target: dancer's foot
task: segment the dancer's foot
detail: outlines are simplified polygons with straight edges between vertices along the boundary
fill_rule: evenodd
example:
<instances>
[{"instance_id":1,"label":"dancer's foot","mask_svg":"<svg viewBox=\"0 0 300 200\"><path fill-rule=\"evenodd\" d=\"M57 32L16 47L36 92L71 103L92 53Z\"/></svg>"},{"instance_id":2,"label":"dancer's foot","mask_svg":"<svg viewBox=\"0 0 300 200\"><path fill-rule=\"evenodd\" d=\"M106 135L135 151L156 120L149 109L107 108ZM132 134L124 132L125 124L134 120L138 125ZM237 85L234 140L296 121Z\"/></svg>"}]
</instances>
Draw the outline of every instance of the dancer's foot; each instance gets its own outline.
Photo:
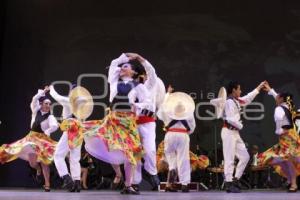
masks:
<instances>
[{"instance_id":1,"label":"dancer's foot","mask_svg":"<svg viewBox=\"0 0 300 200\"><path fill-rule=\"evenodd\" d=\"M51 191L50 186L48 186L44 185L43 187L45 192L50 192Z\"/></svg>"},{"instance_id":2,"label":"dancer's foot","mask_svg":"<svg viewBox=\"0 0 300 200\"><path fill-rule=\"evenodd\" d=\"M297 192L298 188L297 186L291 186L288 190L289 193L293 193Z\"/></svg>"},{"instance_id":3,"label":"dancer's foot","mask_svg":"<svg viewBox=\"0 0 300 200\"><path fill-rule=\"evenodd\" d=\"M140 191L139 186L138 184L132 184L132 188L133 187L135 191L139 192Z\"/></svg>"},{"instance_id":4,"label":"dancer's foot","mask_svg":"<svg viewBox=\"0 0 300 200\"><path fill-rule=\"evenodd\" d=\"M165 189L165 192L177 192L177 189L172 185L167 185Z\"/></svg>"},{"instance_id":5,"label":"dancer's foot","mask_svg":"<svg viewBox=\"0 0 300 200\"><path fill-rule=\"evenodd\" d=\"M189 188L188 185L182 185L181 189L183 193L188 193L189 192Z\"/></svg>"},{"instance_id":6,"label":"dancer's foot","mask_svg":"<svg viewBox=\"0 0 300 200\"><path fill-rule=\"evenodd\" d=\"M116 176L111 186L111 189L114 190L119 190L123 188L124 186L124 182L122 176Z\"/></svg>"},{"instance_id":7,"label":"dancer's foot","mask_svg":"<svg viewBox=\"0 0 300 200\"><path fill-rule=\"evenodd\" d=\"M62 177L63 181L63 185L62 188L65 189L69 190L69 191L73 188L74 184L74 183L70 175L68 174Z\"/></svg>"},{"instance_id":8,"label":"dancer's foot","mask_svg":"<svg viewBox=\"0 0 300 200\"><path fill-rule=\"evenodd\" d=\"M80 192L81 188L80 180L75 180L73 187L70 191L71 192Z\"/></svg>"},{"instance_id":9,"label":"dancer's foot","mask_svg":"<svg viewBox=\"0 0 300 200\"><path fill-rule=\"evenodd\" d=\"M36 175L35 179L36 177L36 181L38 185L42 185L43 181L43 177L40 167L38 170L37 168Z\"/></svg>"},{"instance_id":10,"label":"dancer's foot","mask_svg":"<svg viewBox=\"0 0 300 200\"><path fill-rule=\"evenodd\" d=\"M125 186L123 190L122 189L121 194L137 195L141 194L140 193L140 192L135 190L132 186Z\"/></svg>"},{"instance_id":11,"label":"dancer's foot","mask_svg":"<svg viewBox=\"0 0 300 200\"><path fill-rule=\"evenodd\" d=\"M233 182L226 182L226 192L229 193L240 193L240 189L238 187L237 188Z\"/></svg>"}]
</instances>

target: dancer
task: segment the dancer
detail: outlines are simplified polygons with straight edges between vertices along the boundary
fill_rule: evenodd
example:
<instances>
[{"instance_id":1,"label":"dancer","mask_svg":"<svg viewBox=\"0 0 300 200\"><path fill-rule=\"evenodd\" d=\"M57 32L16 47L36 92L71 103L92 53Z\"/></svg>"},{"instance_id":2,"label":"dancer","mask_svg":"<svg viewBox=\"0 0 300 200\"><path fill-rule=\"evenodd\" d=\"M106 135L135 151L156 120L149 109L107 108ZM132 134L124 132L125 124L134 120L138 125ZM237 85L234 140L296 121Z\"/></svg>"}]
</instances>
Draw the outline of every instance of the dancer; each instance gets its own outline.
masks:
<instances>
[{"instance_id":1,"label":"dancer","mask_svg":"<svg viewBox=\"0 0 300 200\"><path fill-rule=\"evenodd\" d=\"M119 165L124 163L125 169L125 186L121 193L122 194L140 194L132 186L133 173L137 164L140 160L143 152L137 128L136 120L136 116L132 109L135 109L134 104L138 99L144 99L142 95L147 93L145 86L134 81L138 75L137 70L136 71L138 63L131 59L123 53L120 57L112 61L109 68L108 81L110 85L110 97L111 107L103 120L97 120L82 122L72 119L64 120L61 126L61 129L73 132L80 132L80 135L84 134L85 148L89 154L99 159L112 164L116 172L116 176L114 182L116 183L122 179L122 174ZM85 105L77 108L83 112L85 112ZM133 98L133 96L137 96L137 99ZM135 95L131 95L133 91Z\"/></svg>"},{"instance_id":2,"label":"dancer","mask_svg":"<svg viewBox=\"0 0 300 200\"><path fill-rule=\"evenodd\" d=\"M40 176L42 170L45 181L44 189L46 193L50 191L50 175L49 164L51 164L53 160L53 156L56 144L56 142L49 137L51 133L57 130L58 126L57 121L50 111L51 101L46 95L49 91L49 87L47 86L42 90L38 90L38 93L33 97L30 105L32 113L31 126L31 130L28 135L21 139L13 143L9 144L3 144L0 148L0 162L3 164L14 160L18 158L28 161L31 167L37 170L37 176Z\"/></svg>"},{"instance_id":3,"label":"dancer","mask_svg":"<svg viewBox=\"0 0 300 200\"><path fill-rule=\"evenodd\" d=\"M245 146L244 142L241 138L239 132L243 127L241 120L241 106L245 106L251 103L256 96L257 96L264 85L264 82L260 83L256 89L246 95L247 96L240 97L241 93L241 87L239 83L233 81L228 84L227 88L228 99L226 100L225 107L223 115L224 125L221 132L221 136L223 145L224 165L224 172L226 184L226 191L229 192L236 193L240 192L238 185L239 180L243 174L245 168L249 160L249 155ZM235 177L233 177L234 163L235 157L239 158L239 161L235 171Z\"/></svg>"},{"instance_id":4,"label":"dancer","mask_svg":"<svg viewBox=\"0 0 300 200\"><path fill-rule=\"evenodd\" d=\"M69 141L69 137L67 132L63 132L63 133L56 146L56 149L54 155L54 159L55 165L59 175L63 180L63 188L67 189L71 192L80 192L81 186L80 178L81 176L80 158L81 154L81 143L77 143L70 145L72 141ZM50 87L50 94L57 102L63 106L62 115L62 119L75 118L73 117L70 102L70 98L68 97L59 95L55 90L53 84ZM65 159L69 152L69 159L71 176L69 174Z\"/></svg>"},{"instance_id":5,"label":"dancer","mask_svg":"<svg viewBox=\"0 0 300 200\"><path fill-rule=\"evenodd\" d=\"M198 170L198 169L203 170L207 168L209 166L210 162L208 157L204 155L200 155L200 156L197 155L191 151L189 151L190 159L190 163L192 172ZM156 158L157 160L157 168L159 173L167 172L169 170L168 165L165 154L164 153L164 141L162 141L158 146Z\"/></svg>"},{"instance_id":6,"label":"dancer","mask_svg":"<svg viewBox=\"0 0 300 200\"><path fill-rule=\"evenodd\" d=\"M188 95L184 93L180 92L172 93L173 89L170 85L164 101L164 102L156 115L165 123L166 134L164 140L165 147L164 148L165 155L169 166L169 170L168 179L165 192L176 192L177 190L171 185L175 182L176 174L176 170L178 173L179 181L182 185L182 192L189 192L188 184L190 183L191 176L191 172L189 150L189 145L190 141L189 134L193 133L196 126L194 116L195 104L192 98Z\"/></svg>"},{"instance_id":7,"label":"dancer","mask_svg":"<svg viewBox=\"0 0 300 200\"><path fill-rule=\"evenodd\" d=\"M296 192L298 188L297 183L297 176L300 175L300 139L295 126L295 120L298 117L296 112L292 94L286 92L277 94L274 89L272 89L266 81L265 89L268 93L274 97L276 102L276 106L274 115L274 119L276 124L276 128L275 132L279 137L279 143L275 145L263 153L259 154L258 159L258 165L270 165L274 166L276 172L282 176L286 177L290 185L288 192Z\"/></svg>"},{"instance_id":8,"label":"dancer","mask_svg":"<svg viewBox=\"0 0 300 200\"><path fill-rule=\"evenodd\" d=\"M159 179L157 175L156 160L156 119L155 114L161 98L157 96L163 97L165 94L165 87L157 76L154 67L145 59L141 56L135 53L126 53L130 60L137 60L141 64L142 68L139 69L139 76L137 81L145 85L148 93L143 94L142 100L140 97L139 102L134 104L136 110L138 129L143 147L144 151L144 157L143 155L144 162L143 164L145 171L142 173L142 161L138 163L135 171L133 181L133 185L137 191L139 189L139 185L142 180L142 174L151 185L152 190L157 190L160 183ZM160 89L162 84L163 90ZM135 93L131 93L131 95L135 95Z\"/></svg>"}]
</instances>

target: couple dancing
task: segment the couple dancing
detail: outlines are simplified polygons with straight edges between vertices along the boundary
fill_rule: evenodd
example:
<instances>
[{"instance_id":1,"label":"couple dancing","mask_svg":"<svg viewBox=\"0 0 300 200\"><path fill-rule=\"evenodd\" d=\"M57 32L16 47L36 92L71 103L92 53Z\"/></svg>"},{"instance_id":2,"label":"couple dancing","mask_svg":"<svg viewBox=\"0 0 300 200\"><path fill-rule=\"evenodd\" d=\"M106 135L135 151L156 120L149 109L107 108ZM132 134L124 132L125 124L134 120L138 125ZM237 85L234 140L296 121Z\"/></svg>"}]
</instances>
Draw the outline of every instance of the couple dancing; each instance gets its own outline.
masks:
<instances>
[{"instance_id":1,"label":"couple dancing","mask_svg":"<svg viewBox=\"0 0 300 200\"><path fill-rule=\"evenodd\" d=\"M259 165L272 165L279 174L287 178L290 185L288 192L296 192L298 187L297 188L296 178L300 173L300 143L299 136L296 130L295 123L298 117L296 112L292 94L286 92L276 93L266 80L257 86L254 90L246 95L241 97L241 85L237 82L230 82L224 92L223 97L211 101L211 103L219 109L224 122L221 135L223 145L224 165L224 171L226 187L226 191L229 193L240 193L239 181L249 160L249 155L245 145L238 132L244 128L241 119L241 107L250 104L262 89L270 95L274 97L276 104L274 116L276 127L275 134L279 135L279 143L275 145L263 153L259 154L258 159ZM234 173L234 162L236 156L239 161ZM226 100L226 91L229 97Z\"/></svg>"}]
</instances>

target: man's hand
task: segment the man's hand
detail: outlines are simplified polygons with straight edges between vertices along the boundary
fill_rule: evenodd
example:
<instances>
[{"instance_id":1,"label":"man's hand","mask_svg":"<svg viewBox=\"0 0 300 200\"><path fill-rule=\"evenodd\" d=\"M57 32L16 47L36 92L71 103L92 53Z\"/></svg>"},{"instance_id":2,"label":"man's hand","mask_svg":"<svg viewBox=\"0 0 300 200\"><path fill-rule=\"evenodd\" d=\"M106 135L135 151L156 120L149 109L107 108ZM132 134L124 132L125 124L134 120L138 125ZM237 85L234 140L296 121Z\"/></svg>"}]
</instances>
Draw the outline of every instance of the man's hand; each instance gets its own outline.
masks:
<instances>
[{"instance_id":1,"label":"man's hand","mask_svg":"<svg viewBox=\"0 0 300 200\"><path fill-rule=\"evenodd\" d=\"M256 89L259 91L263 88L264 88L266 81L261 82L259 85L258 85Z\"/></svg>"},{"instance_id":2,"label":"man's hand","mask_svg":"<svg viewBox=\"0 0 300 200\"><path fill-rule=\"evenodd\" d=\"M268 92L272 89L268 82L266 80L263 88L264 91Z\"/></svg>"},{"instance_id":3,"label":"man's hand","mask_svg":"<svg viewBox=\"0 0 300 200\"><path fill-rule=\"evenodd\" d=\"M45 94L50 91L50 87L48 85L44 87L44 92Z\"/></svg>"},{"instance_id":4,"label":"man's hand","mask_svg":"<svg viewBox=\"0 0 300 200\"><path fill-rule=\"evenodd\" d=\"M174 88L170 85L169 84L167 91L168 93L172 93L174 90Z\"/></svg>"}]
</instances>

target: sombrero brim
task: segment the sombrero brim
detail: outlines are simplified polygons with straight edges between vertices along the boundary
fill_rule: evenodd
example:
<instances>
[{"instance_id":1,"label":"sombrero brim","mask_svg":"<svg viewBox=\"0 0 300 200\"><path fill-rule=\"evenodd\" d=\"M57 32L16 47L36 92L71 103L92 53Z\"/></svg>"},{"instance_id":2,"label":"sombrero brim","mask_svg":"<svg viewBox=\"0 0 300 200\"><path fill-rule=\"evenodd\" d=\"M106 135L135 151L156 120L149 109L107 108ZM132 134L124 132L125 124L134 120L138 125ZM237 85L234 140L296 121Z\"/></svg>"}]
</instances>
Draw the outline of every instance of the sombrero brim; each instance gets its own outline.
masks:
<instances>
[{"instance_id":1,"label":"sombrero brim","mask_svg":"<svg viewBox=\"0 0 300 200\"><path fill-rule=\"evenodd\" d=\"M77 88L72 89L69 96L72 112L78 119L84 120L86 119L92 114L94 105L93 99L91 95L88 90L83 87L79 86L75 87ZM80 102L81 103L78 103L78 99L84 100Z\"/></svg>"},{"instance_id":2,"label":"sombrero brim","mask_svg":"<svg viewBox=\"0 0 300 200\"><path fill-rule=\"evenodd\" d=\"M173 119L177 120L181 120L186 119L192 116L195 110L195 103L191 96L185 93L181 92L173 92L175 93L171 93L166 101L162 104L162 108L166 115ZM184 105L184 110L181 112L176 112L176 106L179 105L180 103L183 107Z\"/></svg>"}]
</instances>

